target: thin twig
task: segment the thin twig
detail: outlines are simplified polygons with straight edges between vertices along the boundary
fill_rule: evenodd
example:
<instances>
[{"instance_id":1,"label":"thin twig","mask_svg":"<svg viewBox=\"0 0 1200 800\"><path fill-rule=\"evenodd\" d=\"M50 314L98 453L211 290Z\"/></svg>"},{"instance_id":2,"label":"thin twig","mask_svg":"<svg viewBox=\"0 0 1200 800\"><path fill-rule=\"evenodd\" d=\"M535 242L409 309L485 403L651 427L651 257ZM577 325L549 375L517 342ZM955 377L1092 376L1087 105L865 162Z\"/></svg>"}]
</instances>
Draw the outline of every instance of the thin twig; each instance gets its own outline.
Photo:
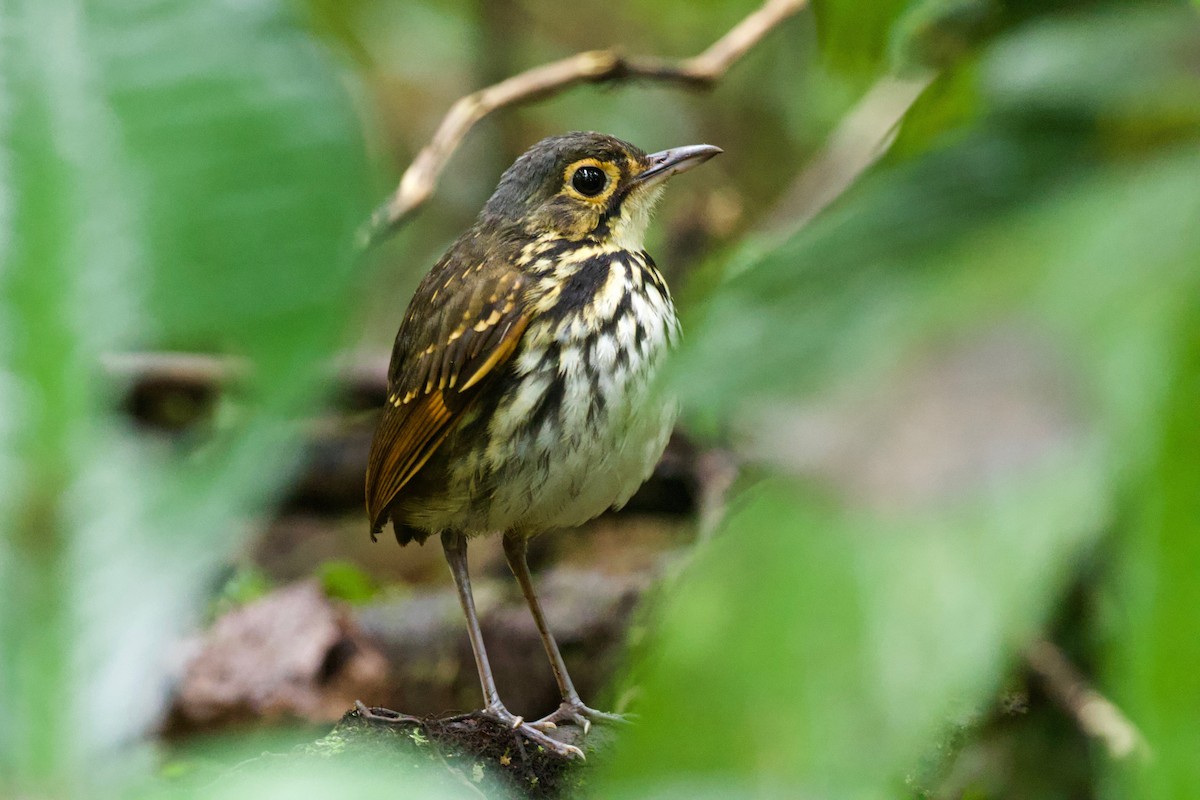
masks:
<instances>
[{"instance_id":1,"label":"thin twig","mask_svg":"<svg viewBox=\"0 0 1200 800\"><path fill-rule=\"evenodd\" d=\"M245 376L251 368L247 361L235 357L198 353L176 352L130 352L126 353L108 353L101 356L101 366L105 373L114 378L132 383L141 382L150 382L183 388L194 387L212 390Z\"/></svg>"},{"instance_id":2,"label":"thin twig","mask_svg":"<svg viewBox=\"0 0 1200 800\"><path fill-rule=\"evenodd\" d=\"M1147 756L1150 750L1141 733L1117 706L1093 688L1056 645L1046 640L1037 640L1025 651L1025 661L1042 681L1049 695L1073 718L1085 734L1102 742L1113 759L1121 760L1134 755Z\"/></svg>"},{"instance_id":3,"label":"thin twig","mask_svg":"<svg viewBox=\"0 0 1200 800\"><path fill-rule=\"evenodd\" d=\"M104 374L129 390L148 389L161 393L193 389L215 392L250 377L254 371L249 360L233 356L183 352L152 352L105 353L101 356L100 365ZM342 359L328 369L328 377L341 393L357 396L382 398L386 394L388 361L386 357L354 360Z\"/></svg>"},{"instance_id":4,"label":"thin twig","mask_svg":"<svg viewBox=\"0 0 1200 800\"><path fill-rule=\"evenodd\" d=\"M702 542L713 538L724 520L728 509L729 497L740 470L738 459L733 452L720 448L714 448L698 453L695 468L696 478L699 485L697 501L697 539Z\"/></svg>"},{"instance_id":5,"label":"thin twig","mask_svg":"<svg viewBox=\"0 0 1200 800\"><path fill-rule=\"evenodd\" d=\"M904 116L936 76L932 71L903 77L889 74L880 78L849 112L845 114L822 148L787 189L762 226L766 231L783 236L790 235L803 227L839 197L887 151Z\"/></svg>"},{"instance_id":6,"label":"thin twig","mask_svg":"<svg viewBox=\"0 0 1200 800\"><path fill-rule=\"evenodd\" d=\"M424 728L425 720L415 716L405 714L384 708L374 708L366 706L361 700L355 700L354 707L360 718L366 721L389 725L414 725Z\"/></svg>"},{"instance_id":7,"label":"thin twig","mask_svg":"<svg viewBox=\"0 0 1200 800\"><path fill-rule=\"evenodd\" d=\"M768 0L702 53L692 58L674 60L651 56L624 56L615 49L589 51L534 68L461 98L453 104L428 145L422 149L403 175L395 192L373 215L360 235L360 244L365 249L377 243L400 227L434 192L440 175L468 132L485 117L502 108L548 98L580 83L614 82L641 79L680 84L690 88L709 88L723 77L727 70L783 21L797 13L806 5L807 0Z\"/></svg>"}]
</instances>

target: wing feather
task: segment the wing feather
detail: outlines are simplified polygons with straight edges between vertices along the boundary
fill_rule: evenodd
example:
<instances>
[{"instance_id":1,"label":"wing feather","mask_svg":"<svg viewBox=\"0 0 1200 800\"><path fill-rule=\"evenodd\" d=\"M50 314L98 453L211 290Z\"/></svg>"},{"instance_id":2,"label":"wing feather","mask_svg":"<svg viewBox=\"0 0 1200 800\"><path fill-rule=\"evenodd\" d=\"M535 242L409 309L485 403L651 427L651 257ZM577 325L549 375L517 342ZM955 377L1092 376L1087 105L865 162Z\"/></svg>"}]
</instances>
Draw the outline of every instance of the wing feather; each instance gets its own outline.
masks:
<instances>
[{"instance_id":1,"label":"wing feather","mask_svg":"<svg viewBox=\"0 0 1200 800\"><path fill-rule=\"evenodd\" d=\"M422 280L398 333L389 371L389 398L372 444L366 477L366 504L373 534L381 530L391 504L447 438L470 403L514 355L529 320L524 308L524 277L502 259L484 259L481 269L469 262L457 274L455 264L462 265L462 257L453 250Z\"/></svg>"}]
</instances>

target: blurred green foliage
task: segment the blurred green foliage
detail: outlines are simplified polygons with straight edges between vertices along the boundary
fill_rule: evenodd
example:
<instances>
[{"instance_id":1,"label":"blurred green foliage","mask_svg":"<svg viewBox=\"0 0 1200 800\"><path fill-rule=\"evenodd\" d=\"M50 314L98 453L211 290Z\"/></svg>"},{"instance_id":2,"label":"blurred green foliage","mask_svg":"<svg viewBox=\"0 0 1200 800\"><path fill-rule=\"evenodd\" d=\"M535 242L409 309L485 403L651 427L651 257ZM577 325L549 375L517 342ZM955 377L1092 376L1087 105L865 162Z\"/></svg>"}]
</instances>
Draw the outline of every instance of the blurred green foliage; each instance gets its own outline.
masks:
<instances>
[{"instance_id":1,"label":"blurred green foliage","mask_svg":"<svg viewBox=\"0 0 1200 800\"><path fill-rule=\"evenodd\" d=\"M107 2L0 2L0 781L0 796L381 794L414 777L406 771L258 765L203 789L156 783L142 737L158 713L171 643L203 615L214 574L292 470L302 419L321 405L320 366L357 338L385 348L413 282L474 214L505 164L536 137L568 128L600 128L652 148L697 141L720 143L728 155L669 195L651 243L686 302L687 342L671 372L692 433L731 445L748 465L727 521L661 595L632 673L641 715L593 790L597 797L939 797L938 781L975 737L1028 642L1052 625L1089 564L1087 594L1102 611L1071 620L1079 656L1097 667L1097 683L1143 730L1155 759L1118 762L1045 733L1013 747L1029 769L962 778L961 798L1060 797L1068 793L1035 765L1070 751L1070 783L1094 797L1191 798L1200 786L1200 588L1200 102L1200 25L1194 4L1002 0L822 1L775 32L708 95L654 87L588 87L484 122L453 160L437 198L366 274L349 248L368 207L461 93L547 59L602 45L680 56L697 52L752 8L748 2L512 2ZM1038 383L1066 407L1063 423L1021 453L955 472L949 487L896 500L810 469L803 421L814 404L904 403L904 379L951 351L987 355L996 336L1034 353ZM210 439L181 449L135 434L121 422L100 360L112 350L174 347L245 356L253 372L224 403ZM935 71L883 160L818 219L797 232L758 228L841 115L881 74ZM353 601L376 591L359 570L336 561L321 575L327 592ZM890 468L902 479L935 453L936 437L918 438ZM682 227L702 206L732 209L718 233ZM887 430L859 432L882 452ZM370 178L365 142L382 151ZM233 585L238 598L261 588L252 580ZM456 796L441 785L422 796Z\"/></svg>"},{"instance_id":2,"label":"blurred green foliage","mask_svg":"<svg viewBox=\"0 0 1200 800\"><path fill-rule=\"evenodd\" d=\"M6 2L0 9L0 189L3 302L0 306L4 500L0 546L0 785L10 789L67 791L121 776L127 765L97 760L145 730L159 712L171 642L202 612L210 575L244 534L241 516L260 507L287 476L296 446L293 417L317 398L319 366L336 346L351 287L350 233L368 208L360 126L326 56L279 5L147 2ZM105 353L126 349L174 347L234 354L250 359L254 371L223 417L223 429L201 447L182 452L132 435L112 412L112 388L99 366Z\"/></svg>"},{"instance_id":3,"label":"blurred green foliage","mask_svg":"<svg viewBox=\"0 0 1200 800\"><path fill-rule=\"evenodd\" d=\"M317 571L325 596L353 603L361 603L372 599L378 594L379 588L374 579L354 563L342 560L324 562Z\"/></svg>"},{"instance_id":4,"label":"blurred green foliage","mask_svg":"<svg viewBox=\"0 0 1200 800\"><path fill-rule=\"evenodd\" d=\"M1014 325L1056 354L1089 421L1086 435L1054 446L1025 468L995 474L950 501L882 510L778 477L750 493L669 600L643 683L648 722L630 736L613 778L639 786L684 772L753 776L753 784L800 787L805 796L868 797L892 793L942 726L987 710L1020 644L1035 634L1076 576L1071 567L1115 530L1134 570L1111 575L1106 586L1129 616L1112 635L1110 656L1132 671L1110 687L1148 727L1157 762L1113 796L1185 797L1200 786L1194 729L1196 653L1189 643L1200 610L1189 575L1198 566L1194 439L1200 407L1194 349L1200 281L1200 161L1196 157L1200 87L1190 53L1200 52L1200 26L1191 12L1163 8L1047 21L999 38L964 66L970 83L957 84L973 114L907 159L895 156L823 217L766 255L753 248L695 315L675 381L697 418L747 431L781 419L761 412L837 386L887 392L891 372L929 352ZM927 106L914 109L914 123L926 130Z\"/></svg>"},{"instance_id":5,"label":"blurred green foliage","mask_svg":"<svg viewBox=\"0 0 1200 800\"><path fill-rule=\"evenodd\" d=\"M855 75L861 80L866 81L876 76L885 64L888 51L889 40L893 26L902 15L907 4L906 0L883 0L879 2L863 3L852 0L814 0L814 10L823 59L835 69Z\"/></svg>"},{"instance_id":6,"label":"blurred green foliage","mask_svg":"<svg viewBox=\"0 0 1200 800\"><path fill-rule=\"evenodd\" d=\"M276 587L269 577L260 569L254 566L247 566L234 569L222 585L212 603L208 615L210 619L215 619L234 609L252 602L264 596Z\"/></svg>"}]
</instances>

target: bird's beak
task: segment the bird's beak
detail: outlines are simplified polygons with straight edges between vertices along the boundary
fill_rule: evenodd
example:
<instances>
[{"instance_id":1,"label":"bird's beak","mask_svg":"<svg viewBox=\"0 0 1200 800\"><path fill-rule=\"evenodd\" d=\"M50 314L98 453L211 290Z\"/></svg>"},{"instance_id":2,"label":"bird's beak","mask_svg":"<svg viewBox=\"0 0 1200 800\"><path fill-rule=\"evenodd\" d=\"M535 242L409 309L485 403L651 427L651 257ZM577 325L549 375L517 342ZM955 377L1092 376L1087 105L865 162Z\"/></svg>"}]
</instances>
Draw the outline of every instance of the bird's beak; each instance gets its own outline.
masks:
<instances>
[{"instance_id":1,"label":"bird's beak","mask_svg":"<svg viewBox=\"0 0 1200 800\"><path fill-rule=\"evenodd\" d=\"M720 147L704 144L674 148L647 155L647 168L634 179L635 184L644 187L661 183L671 176L688 170L705 162L723 151Z\"/></svg>"}]
</instances>

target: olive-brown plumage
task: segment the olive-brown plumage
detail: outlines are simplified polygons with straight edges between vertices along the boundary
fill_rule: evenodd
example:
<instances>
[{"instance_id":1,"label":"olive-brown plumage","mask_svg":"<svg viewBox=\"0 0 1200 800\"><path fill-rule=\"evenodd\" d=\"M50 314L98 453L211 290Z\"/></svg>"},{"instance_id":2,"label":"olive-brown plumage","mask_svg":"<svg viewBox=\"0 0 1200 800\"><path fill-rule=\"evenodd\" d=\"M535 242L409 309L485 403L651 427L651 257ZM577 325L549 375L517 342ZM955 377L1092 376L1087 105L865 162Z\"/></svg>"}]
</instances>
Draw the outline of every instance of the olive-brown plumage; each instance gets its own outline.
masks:
<instances>
[{"instance_id":1,"label":"olive-brown plumage","mask_svg":"<svg viewBox=\"0 0 1200 800\"><path fill-rule=\"evenodd\" d=\"M529 320L523 301L526 279L515 266L515 255L502 239L473 231L457 242L421 283L410 304L398 334L390 364L388 401L374 440L367 471L367 504L373 532L381 527L389 506L439 447L471 402L494 384L516 348ZM397 534L403 544L414 538L397 519Z\"/></svg>"},{"instance_id":2,"label":"olive-brown plumage","mask_svg":"<svg viewBox=\"0 0 1200 800\"><path fill-rule=\"evenodd\" d=\"M612 718L581 703L540 609L525 559L527 538L548 528L573 526L624 503L649 474L664 446L675 416L672 405L649 401L649 385L679 329L670 295L641 239L665 179L721 152L707 144L647 154L620 139L593 133L572 133L538 142L508 169L476 222L446 253L420 283L398 331L389 372L388 400L373 443L366 476L367 509L373 537L390 518L401 545L439 533L463 606L484 692L486 713L511 724L552 751L571 756L579 752L544 735L556 722ZM564 700L557 713L529 725L505 709L496 692L474 609L466 567L466 538L492 532L503 532L506 555L534 614Z\"/></svg>"}]
</instances>

